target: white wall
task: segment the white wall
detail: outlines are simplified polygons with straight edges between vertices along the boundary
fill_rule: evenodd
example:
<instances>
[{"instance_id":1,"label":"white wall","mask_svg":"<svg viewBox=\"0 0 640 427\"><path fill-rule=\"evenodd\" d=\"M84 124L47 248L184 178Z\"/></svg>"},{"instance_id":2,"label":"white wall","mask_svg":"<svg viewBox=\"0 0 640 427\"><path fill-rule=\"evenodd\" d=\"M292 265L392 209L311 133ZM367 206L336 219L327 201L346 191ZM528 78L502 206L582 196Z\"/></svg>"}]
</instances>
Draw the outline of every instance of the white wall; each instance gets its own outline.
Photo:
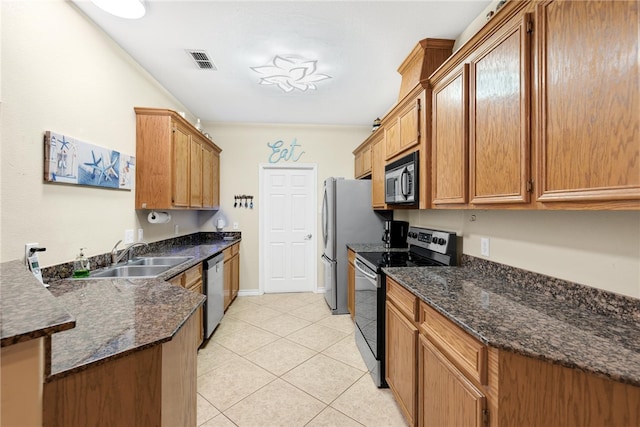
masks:
<instances>
[{"instance_id":1,"label":"white wall","mask_svg":"<svg viewBox=\"0 0 640 427\"><path fill-rule=\"evenodd\" d=\"M134 192L43 183L43 134L47 129L97 145L135 155L135 106L166 108L185 111L184 107L164 89L108 37L69 3L62 0L2 0L1 116L2 130L1 161L1 261L23 258L25 242L38 242L48 250L40 255L41 265L46 266L73 260L80 247L88 247L86 254L91 255L108 252L117 240L124 238L124 230L143 227L147 242L173 236L173 225L151 226L146 222L146 214L136 214L134 207ZM197 212L177 212L172 216L180 226L180 235L197 231Z\"/></svg>"},{"instance_id":2,"label":"white wall","mask_svg":"<svg viewBox=\"0 0 640 427\"><path fill-rule=\"evenodd\" d=\"M370 126L357 127L343 126L320 126L204 123L205 130L212 135L216 144L222 148L221 159L221 210L213 217L206 213L201 213L200 224L203 231L215 230L215 219L224 218L227 224L225 231L232 231L233 222L237 222L242 233L240 277L240 290L245 291L257 290L259 285L258 268L259 262L258 231L259 212L258 208L259 180L259 164L268 164L272 151L266 144L282 140L287 148L295 138L299 146L295 149L298 154L304 151L298 163L317 164L318 192L318 227L316 231L316 241L318 245L318 281L322 284L319 257L322 253L320 225L321 198L324 179L331 176L342 176L346 178L353 178L354 170L353 151L371 132ZM254 210L233 208L233 195L254 195ZM282 165L294 164L283 160L276 164Z\"/></svg>"},{"instance_id":3,"label":"white wall","mask_svg":"<svg viewBox=\"0 0 640 427\"><path fill-rule=\"evenodd\" d=\"M462 237L462 253L485 259L480 253L480 238L487 237L490 243L490 255L488 260L633 297L640 298L640 212L628 211L528 211L422 210L418 211L397 213L394 218L407 220L413 225L432 227L454 232Z\"/></svg>"}]
</instances>

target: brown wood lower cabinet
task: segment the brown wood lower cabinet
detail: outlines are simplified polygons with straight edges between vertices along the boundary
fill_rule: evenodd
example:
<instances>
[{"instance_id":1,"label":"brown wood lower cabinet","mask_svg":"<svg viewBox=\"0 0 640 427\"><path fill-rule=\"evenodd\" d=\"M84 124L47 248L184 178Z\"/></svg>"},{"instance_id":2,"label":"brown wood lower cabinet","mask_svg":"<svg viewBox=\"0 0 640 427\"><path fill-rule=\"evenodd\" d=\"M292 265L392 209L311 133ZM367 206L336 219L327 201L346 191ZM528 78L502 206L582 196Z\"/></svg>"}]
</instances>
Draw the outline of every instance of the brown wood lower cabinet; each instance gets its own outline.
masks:
<instances>
[{"instance_id":1,"label":"brown wood lower cabinet","mask_svg":"<svg viewBox=\"0 0 640 427\"><path fill-rule=\"evenodd\" d=\"M417 403L417 390L418 370L417 361L418 329L415 322L416 316L417 298L392 279L387 277L385 349L385 378L410 426L416 425L418 408Z\"/></svg>"},{"instance_id":2,"label":"brown wood lower cabinet","mask_svg":"<svg viewBox=\"0 0 640 427\"><path fill-rule=\"evenodd\" d=\"M614 426L621 427L636 427L640 425L640 387L622 383L604 377L488 346L482 343L389 277L387 277L386 328L386 379L409 425L432 427L487 427L538 426L590 427Z\"/></svg>"},{"instance_id":3,"label":"brown wood lower cabinet","mask_svg":"<svg viewBox=\"0 0 640 427\"><path fill-rule=\"evenodd\" d=\"M200 263L169 280L170 283L174 285L183 287L186 289L202 294L204 293L203 287L202 264ZM204 336L203 308L201 305L198 309L195 315L199 320L199 333L196 338L196 347L198 347L202 344Z\"/></svg>"},{"instance_id":4,"label":"brown wood lower cabinet","mask_svg":"<svg viewBox=\"0 0 640 427\"><path fill-rule=\"evenodd\" d=\"M347 306L351 319L354 320L355 316L355 253L352 249L348 249L348 273Z\"/></svg>"},{"instance_id":5,"label":"brown wood lower cabinet","mask_svg":"<svg viewBox=\"0 0 640 427\"><path fill-rule=\"evenodd\" d=\"M198 334L198 316L191 316L171 341L90 367L84 370L44 383L43 426L48 427L123 426L152 427L197 426L196 348L193 344Z\"/></svg>"},{"instance_id":6,"label":"brown wood lower cabinet","mask_svg":"<svg viewBox=\"0 0 640 427\"><path fill-rule=\"evenodd\" d=\"M482 427L485 422L483 418L486 407L486 396L476 387L424 336L420 336L419 361L420 371L419 386L420 426L429 426Z\"/></svg>"},{"instance_id":7,"label":"brown wood lower cabinet","mask_svg":"<svg viewBox=\"0 0 640 427\"><path fill-rule=\"evenodd\" d=\"M229 306L237 296L239 291L239 265L240 261L239 252L239 243L237 243L227 248L223 251L224 257L224 287L223 285L224 293L224 310L226 311Z\"/></svg>"}]
</instances>

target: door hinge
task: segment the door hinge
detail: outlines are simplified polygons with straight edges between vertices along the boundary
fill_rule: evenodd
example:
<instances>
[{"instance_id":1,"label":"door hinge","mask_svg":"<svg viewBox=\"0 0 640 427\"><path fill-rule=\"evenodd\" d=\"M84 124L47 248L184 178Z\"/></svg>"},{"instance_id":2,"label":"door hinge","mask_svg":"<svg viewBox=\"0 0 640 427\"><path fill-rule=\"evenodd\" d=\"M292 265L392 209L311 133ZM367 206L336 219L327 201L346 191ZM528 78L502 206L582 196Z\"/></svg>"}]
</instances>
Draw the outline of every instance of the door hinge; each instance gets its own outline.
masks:
<instances>
[{"instance_id":1,"label":"door hinge","mask_svg":"<svg viewBox=\"0 0 640 427\"><path fill-rule=\"evenodd\" d=\"M533 23L530 19L526 24L526 32L529 34L533 33Z\"/></svg>"},{"instance_id":2,"label":"door hinge","mask_svg":"<svg viewBox=\"0 0 640 427\"><path fill-rule=\"evenodd\" d=\"M534 182L533 180L529 180L527 183L527 192L532 193L533 193L533 188Z\"/></svg>"},{"instance_id":3,"label":"door hinge","mask_svg":"<svg viewBox=\"0 0 640 427\"><path fill-rule=\"evenodd\" d=\"M487 425L489 421L489 413L488 409L483 409L482 413L483 421L484 424Z\"/></svg>"}]
</instances>

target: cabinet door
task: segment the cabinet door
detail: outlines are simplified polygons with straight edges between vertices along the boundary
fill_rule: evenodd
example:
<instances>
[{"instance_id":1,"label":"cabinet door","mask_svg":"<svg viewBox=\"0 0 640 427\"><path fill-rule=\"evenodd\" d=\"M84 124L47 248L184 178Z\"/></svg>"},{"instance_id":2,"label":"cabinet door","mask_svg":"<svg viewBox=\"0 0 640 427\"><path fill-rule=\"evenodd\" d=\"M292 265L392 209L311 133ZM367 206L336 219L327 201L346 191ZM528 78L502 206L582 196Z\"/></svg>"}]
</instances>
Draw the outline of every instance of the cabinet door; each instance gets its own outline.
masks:
<instances>
[{"instance_id":1,"label":"cabinet door","mask_svg":"<svg viewBox=\"0 0 640 427\"><path fill-rule=\"evenodd\" d=\"M385 125L385 159L389 159L395 155L399 151L400 147L400 138L398 120L394 120Z\"/></svg>"},{"instance_id":2,"label":"cabinet door","mask_svg":"<svg viewBox=\"0 0 640 427\"><path fill-rule=\"evenodd\" d=\"M526 27L531 21L528 14L523 18L519 17L499 30L495 35L481 46L470 63L470 137L469 151L470 187L470 203L476 204L507 203L528 203L530 199L528 188L530 177L530 139L529 122L530 100L530 37Z\"/></svg>"},{"instance_id":3,"label":"cabinet door","mask_svg":"<svg viewBox=\"0 0 640 427\"><path fill-rule=\"evenodd\" d=\"M174 126L173 133L173 162L172 175L173 179L172 198L172 205L180 207L189 207L189 156L191 147L190 144L191 136L187 131L178 126Z\"/></svg>"},{"instance_id":4,"label":"cabinet door","mask_svg":"<svg viewBox=\"0 0 640 427\"><path fill-rule=\"evenodd\" d=\"M436 427L443 426L470 427L482 427L485 423L486 397L424 336L420 335L419 340L419 402L420 408L419 413L420 419L419 425Z\"/></svg>"},{"instance_id":5,"label":"cabinet door","mask_svg":"<svg viewBox=\"0 0 640 427\"><path fill-rule=\"evenodd\" d=\"M366 176L370 174L371 173L372 165L372 157L371 148L369 145L362 153L362 174Z\"/></svg>"},{"instance_id":6,"label":"cabinet door","mask_svg":"<svg viewBox=\"0 0 640 427\"><path fill-rule=\"evenodd\" d=\"M386 357L385 366L387 383L392 390L400 407L411 426L415 425L417 414L417 358L418 330L415 325L411 322L395 307L387 301L386 306L386 338L385 343Z\"/></svg>"},{"instance_id":7,"label":"cabinet door","mask_svg":"<svg viewBox=\"0 0 640 427\"><path fill-rule=\"evenodd\" d=\"M464 64L434 86L433 91L432 146L432 193L434 206L467 204L468 184L468 64Z\"/></svg>"},{"instance_id":8,"label":"cabinet door","mask_svg":"<svg viewBox=\"0 0 640 427\"><path fill-rule=\"evenodd\" d=\"M220 207L220 155L219 151L214 150L213 154L212 173L212 207Z\"/></svg>"},{"instance_id":9,"label":"cabinet door","mask_svg":"<svg viewBox=\"0 0 640 427\"><path fill-rule=\"evenodd\" d=\"M193 139L192 140L190 146L190 174L189 172L190 180L190 207L202 207L202 183L203 161L203 148L201 143Z\"/></svg>"},{"instance_id":10,"label":"cabinet door","mask_svg":"<svg viewBox=\"0 0 640 427\"><path fill-rule=\"evenodd\" d=\"M418 145L420 138L420 116L422 99L419 97L407 106L408 107L401 112L398 119L400 132L399 139L399 151L401 152Z\"/></svg>"},{"instance_id":11,"label":"cabinet door","mask_svg":"<svg viewBox=\"0 0 640 427\"><path fill-rule=\"evenodd\" d=\"M224 304L224 310L226 311L231 302L232 275L232 263L230 257L228 260L227 255L225 250L225 259L223 264L224 268L224 272L223 291L224 296L223 300Z\"/></svg>"},{"instance_id":12,"label":"cabinet door","mask_svg":"<svg viewBox=\"0 0 640 427\"><path fill-rule=\"evenodd\" d=\"M380 132L379 137L372 142L372 207L375 209L386 209L385 198L385 146L384 129L379 129L375 132Z\"/></svg>"},{"instance_id":13,"label":"cabinet door","mask_svg":"<svg viewBox=\"0 0 640 427\"><path fill-rule=\"evenodd\" d=\"M355 257L355 252L349 249L348 250L348 278L347 301L347 305L350 316L353 322L355 316L355 267L354 263Z\"/></svg>"},{"instance_id":14,"label":"cabinet door","mask_svg":"<svg viewBox=\"0 0 640 427\"><path fill-rule=\"evenodd\" d=\"M203 309L203 305L197 309L196 315L198 319L199 328L199 332L196 338L196 347L200 347L203 341L204 337ZM203 294L203 283L202 279L200 279L190 287L188 289L199 294Z\"/></svg>"},{"instance_id":15,"label":"cabinet door","mask_svg":"<svg viewBox=\"0 0 640 427\"><path fill-rule=\"evenodd\" d=\"M236 298L239 291L239 263L240 259L239 254L233 256L231 263L232 272L231 285L231 293L230 298L232 302Z\"/></svg>"},{"instance_id":16,"label":"cabinet door","mask_svg":"<svg viewBox=\"0 0 640 427\"><path fill-rule=\"evenodd\" d=\"M537 83L541 90L537 107L539 148L538 153L538 200L553 208L553 202L588 202L582 206L587 208L603 201L622 201L616 206L638 208L640 196L640 72L639 45L639 3L635 1L549 1L539 5L536 14L536 40L540 59L537 63Z\"/></svg>"},{"instance_id":17,"label":"cabinet door","mask_svg":"<svg viewBox=\"0 0 640 427\"><path fill-rule=\"evenodd\" d=\"M212 148L205 144L202 147L202 198L202 207L210 208L216 206L213 204L214 194L214 181L213 177L214 169L214 156Z\"/></svg>"}]
</instances>

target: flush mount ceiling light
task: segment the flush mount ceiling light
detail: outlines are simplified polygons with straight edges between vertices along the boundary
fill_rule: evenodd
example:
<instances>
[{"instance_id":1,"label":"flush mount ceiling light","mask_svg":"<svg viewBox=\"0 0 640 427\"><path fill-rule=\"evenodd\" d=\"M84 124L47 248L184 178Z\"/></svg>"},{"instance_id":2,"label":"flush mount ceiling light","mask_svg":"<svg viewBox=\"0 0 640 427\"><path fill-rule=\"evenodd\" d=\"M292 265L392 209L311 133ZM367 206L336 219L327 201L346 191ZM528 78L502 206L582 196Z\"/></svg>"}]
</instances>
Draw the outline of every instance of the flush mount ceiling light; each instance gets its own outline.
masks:
<instances>
[{"instance_id":1,"label":"flush mount ceiling light","mask_svg":"<svg viewBox=\"0 0 640 427\"><path fill-rule=\"evenodd\" d=\"M276 55L270 64L258 67L249 67L255 72L264 76L260 79L259 84L266 85L277 85L284 93L289 93L295 89L302 91L309 89L313 90L317 89L315 83L319 81L331 78L331 76L323 74L316 73L316 60L310 60L294 55L284 56Z\"/></svg>"},{"instance_id":2,"label":"flush mount ceiling light","mask_svg":"<svg viewBox=\"0 0 640 427\"><path fill-rule=\"evenodd\" d=\"M128 19L138 19L144 16L146 11L143 0L91 0L92 3L104 11L116 16Z\"/></svg>"}]
</instances>

